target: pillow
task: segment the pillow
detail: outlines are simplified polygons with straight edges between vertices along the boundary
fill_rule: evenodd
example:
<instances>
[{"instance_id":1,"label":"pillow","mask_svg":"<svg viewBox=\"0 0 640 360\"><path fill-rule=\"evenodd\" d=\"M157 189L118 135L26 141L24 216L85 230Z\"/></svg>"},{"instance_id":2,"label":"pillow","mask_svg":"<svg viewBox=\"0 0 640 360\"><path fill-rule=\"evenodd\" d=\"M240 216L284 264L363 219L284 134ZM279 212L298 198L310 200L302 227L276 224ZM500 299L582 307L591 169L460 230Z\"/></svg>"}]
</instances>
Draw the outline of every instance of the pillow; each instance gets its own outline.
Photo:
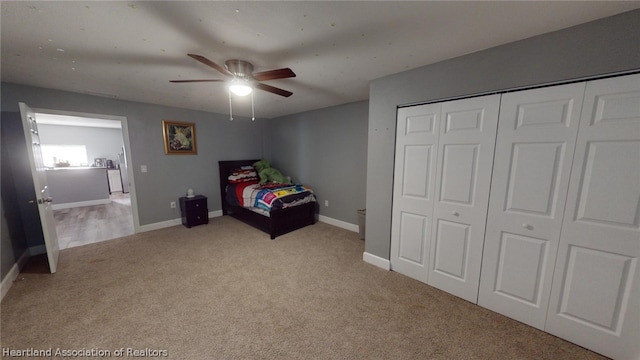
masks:
<instances>
[{"instance_id":1,"label":"pillow","mask_svg":"<svg viewBox=\"0 0 640 360\"><path fill-rule=\"evenodd\" d=\"M251 166L243 166L238 168L233 169L228 177L228 181L232 184L253 181L257 182L259 180L256 173L255 169Z\"/></svg>"}]
</instances>

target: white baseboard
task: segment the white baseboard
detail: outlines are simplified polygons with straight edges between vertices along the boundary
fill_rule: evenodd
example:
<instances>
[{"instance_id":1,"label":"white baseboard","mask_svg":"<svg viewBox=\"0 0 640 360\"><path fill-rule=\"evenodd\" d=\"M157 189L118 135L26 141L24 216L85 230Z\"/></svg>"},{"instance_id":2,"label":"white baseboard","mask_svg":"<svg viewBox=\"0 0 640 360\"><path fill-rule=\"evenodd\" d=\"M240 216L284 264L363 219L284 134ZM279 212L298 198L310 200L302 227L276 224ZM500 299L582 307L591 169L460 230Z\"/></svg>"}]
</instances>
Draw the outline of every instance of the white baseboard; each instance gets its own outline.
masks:
<instances>
[{"instance_id":1,"label":"white baseboard","mask_svg":"<svg viewBox=\"0 0 640 360\"><path fill-rule=\"evenodd\" d=\"M322 222L354 232L359 232L359 226L354 224L349 223L339 220L331 218L321 215L319 215L318 219L321 223Z\"/></svg>"},{"instance_id":2,"label":"white baseboard","mask_svg":"<svg viewBox=\"0 0 640 360\"><path fill-rule=\"evenodd\" d=\"M23 269L30 257L42 254L46 254L46 246L44 245L40 245L27 248L16 262L12 267L0 284L0 302L7 293L11 287L13 283L18 277L20 273L21 269Z\"/></svg>"},{"instance_id":3,"label":"white baseboard","mask_svg":"<svg viewBox=\"0 0 640 360\"><path fill-rule=\"evenodd\" d=\"M174 226L179 225L182 223L180 218L176 219L174 219L145 225L141 225L139 228L139 232L144 232L156 230Z\"/></svg>"},{"instance_id":4,"label":"white baseboard","mask_svg":"<svg viewBox=\"0 0 640 360\"><path fill-rule=\"evenodd\" d=\"M174 226L182 224L182 218L176 218L178 219L173 219L161 222L144 225L139 226L139 232L144 232L156 230ZM218 217L222 216L222 210L218 210L214 211L210 211L207 216L210 218Z\"/></svg>"},{"instance_id":5,"label":"white baseboard","mask_svg":"<svg viewBox=\"0 0 640 360\"><path fill-rule=\"evenodd\" d=\"M77 202L70 203L56 204L52 204L51 208L54 210L66 209L71 208L88 206L109 204L112 201L109 199L100 199L96 200L93 200Z\"/></svg>"},{"instance_id":6,"label":"white baseboard","mask_svg":"<svg viewBox=\"0 0 640 360\"><path fill-rule=\"evenodd\" d=\"M140 225L139 231L142 232L151 231L174 226L182 224L181 218L177 218L161 222L144 225ZM325 216L319 215L318 221L322 222L354 232L359 232L359 226L354 224L349 223L331 218ZM217 210L208 212L209 218L213 218L223 216L222 210Z\"/></svg>"},{"instance_id":7,"label":"white baseboard","mask_svg":"<svg viewBox=\"0 0 640 360\"><path fill-rule=\"evenodd\" d=\"M24 266L27 262L30 257L30 249L26 249L15 264L12 267L0 284L0 295L1 293L0 301L3 299L11 287L14 281L18 278L20 271Z\"/></svg>"},{"instance_id":8,"label":"white baseboard","mask_svg":"<svg viewBox=\"0 0 640 360\"><path fill-rule=\"evenodd\" d=\"M365 252L363 254L363 261L386 270L391 270L390 261L388 260L369 253Z\"/></svg>"}]
</instances>

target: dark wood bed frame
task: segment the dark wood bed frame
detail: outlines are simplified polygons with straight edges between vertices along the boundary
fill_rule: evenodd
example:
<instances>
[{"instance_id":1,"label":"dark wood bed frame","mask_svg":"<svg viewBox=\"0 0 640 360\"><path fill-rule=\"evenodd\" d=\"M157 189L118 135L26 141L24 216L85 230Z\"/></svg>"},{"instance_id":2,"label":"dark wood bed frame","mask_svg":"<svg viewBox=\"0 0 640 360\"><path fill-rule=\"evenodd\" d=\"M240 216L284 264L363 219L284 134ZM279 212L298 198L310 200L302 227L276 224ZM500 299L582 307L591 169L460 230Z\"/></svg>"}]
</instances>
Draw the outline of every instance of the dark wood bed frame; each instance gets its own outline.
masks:
<instances>
[{"instance_id":1,"label":"dark wood bed frame","mask_svg":"<svg viewBox=\"0 0 640 360\"><path fill-rule=\"evenodd\" d=\"M316 202L311 202L288 208L275 210L271 211L270 217L265 216L242 207L228 204L226 200L225 190L228 182L228 177L232 170L238 167L250 165L260 160L235 160L233 161L219 161L220 190L223 215L229 215L269 234L272 240L279 236L298 229L315 223L316 206Z\"/></svg>"}]
</instances>

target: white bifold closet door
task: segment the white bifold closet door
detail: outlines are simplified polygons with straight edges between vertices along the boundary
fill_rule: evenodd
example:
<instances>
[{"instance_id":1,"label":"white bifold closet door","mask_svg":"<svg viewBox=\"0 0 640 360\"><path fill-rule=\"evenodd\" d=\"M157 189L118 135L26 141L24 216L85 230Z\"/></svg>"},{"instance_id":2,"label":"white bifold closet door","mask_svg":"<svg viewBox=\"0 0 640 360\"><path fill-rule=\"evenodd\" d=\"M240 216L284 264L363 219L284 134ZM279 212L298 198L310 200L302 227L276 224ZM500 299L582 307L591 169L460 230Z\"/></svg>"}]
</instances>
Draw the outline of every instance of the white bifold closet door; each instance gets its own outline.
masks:
<instances>
[{"instance_id":1,"label":"white bifold closet door","mask_svg":"<svg viewBox=\"0 0 640 360\"><path fill-rule=\"evenodd\" d=\"M585 83L578 83L503 94L500 115L483 258L478 304L482 306L540 329L544 327L556 255L560 238L563 214L585 87Z\"/></svg>"},{"instance_id":2,"label":"white bifold closet door","mask_svg":"<svg viewBox=\"0 0 640 360\"><path fill-rule=\"evenodd\" d=\"M394 182L394 197L392 217L391 269L398 272L444 290L475 303L477 298L486 214L500 98L499 94L487 96L398 109Z\"/></svg>"},{"instance_id":3,"label":"white bifold closet door","mask_svg":"<svg viewBox=\"0 0 640 360\"><path fill-rule=\"evenodd\" d=\"M428 284L474 303L477 301L485 229L500 100L500 94L447 102L442 104L440 135L438 145L434 207L430 249Z\"/></svg>"},{"instance_id":4,"label":"white bifold closet door","mask_svg":"<svg viewBox=\"0 0 640 360\"><path fill-rule=\"evenodd\" d=\"M616 359L640 359L640 268L638 261L640 254L640 74L588 82L583 108L564 217L545 330L555 335Z\"/></svg>"},{"instance_id":5,"label":"white bifold closet door","mask_svg":"<svg viewBox=\"0 0 640 360\"><path fill-rule=\"evenodd\" d=\"M427 282L427 269L433 208L433 197L435 182L436 157L438 141L438 131L440 124L440 104L427 105L403 108L398 109L397 122L396 149L396 157L394 173L392 224L391 269L402 274L423 282Z\"/></svg>"}]
</instances>

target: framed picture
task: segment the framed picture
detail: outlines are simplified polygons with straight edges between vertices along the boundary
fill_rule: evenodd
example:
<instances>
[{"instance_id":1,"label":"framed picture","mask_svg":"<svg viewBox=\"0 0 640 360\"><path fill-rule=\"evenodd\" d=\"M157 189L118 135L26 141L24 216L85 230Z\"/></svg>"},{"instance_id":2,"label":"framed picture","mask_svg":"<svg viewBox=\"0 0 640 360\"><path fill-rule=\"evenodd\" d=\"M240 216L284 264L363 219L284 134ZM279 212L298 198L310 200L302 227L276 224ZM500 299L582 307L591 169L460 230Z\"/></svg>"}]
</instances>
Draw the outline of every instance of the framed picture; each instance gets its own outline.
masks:
<instances>
[{"instance_id":1,"label":"framed picture","mask_svg":"<svg viewBox=\"0 0 640 360\"><path fill-rule=\"evenodd\" d=\"M195 124L191 123L163 120L163 133L165 154L197 154L196 141Z\"/></svg>"}]
</instances>

